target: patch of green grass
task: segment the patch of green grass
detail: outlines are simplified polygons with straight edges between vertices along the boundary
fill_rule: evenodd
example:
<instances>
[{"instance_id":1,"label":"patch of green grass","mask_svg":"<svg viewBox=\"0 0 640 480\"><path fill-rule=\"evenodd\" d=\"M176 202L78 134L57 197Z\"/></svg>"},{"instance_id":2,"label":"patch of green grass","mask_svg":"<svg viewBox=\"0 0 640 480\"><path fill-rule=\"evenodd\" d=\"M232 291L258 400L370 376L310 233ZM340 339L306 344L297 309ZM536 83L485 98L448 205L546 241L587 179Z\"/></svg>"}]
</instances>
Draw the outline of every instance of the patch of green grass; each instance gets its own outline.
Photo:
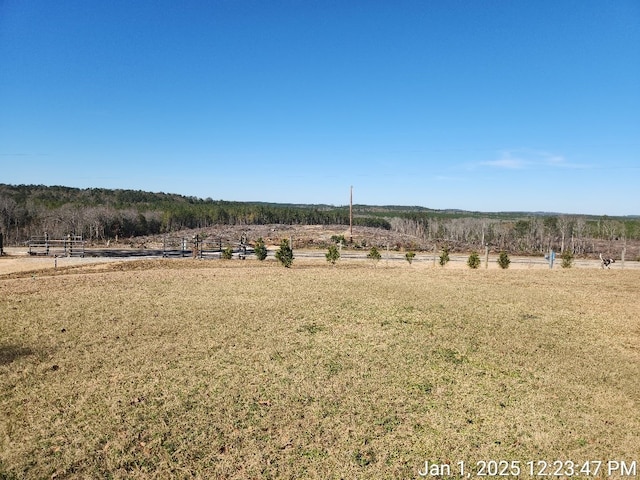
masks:
<instances>
[{"instance_id":1,"label":"patch of green grass","mask_svg":"<svg viewBox=\"0 0 640 480\"><path fill-rule=\"evenodd\" d=\"M460 364L466 361L467 359L465 356L460 354L457 350L449 348L437 348L434 352L435 356L440 358L445 361L455 364Z\"/></svg>"},{"instance_id":2,"label":"patch of green grass","mask_svg":"<svg viewBox=\"0 0 640 480\"><path fill-rule=\"evenodd\" d=\"M325 330L325 327L314 322L313 322L301 326L298 330L298 332L305 332L310 334L313 335L317 333Z\"/></svg>"}]
</instances>

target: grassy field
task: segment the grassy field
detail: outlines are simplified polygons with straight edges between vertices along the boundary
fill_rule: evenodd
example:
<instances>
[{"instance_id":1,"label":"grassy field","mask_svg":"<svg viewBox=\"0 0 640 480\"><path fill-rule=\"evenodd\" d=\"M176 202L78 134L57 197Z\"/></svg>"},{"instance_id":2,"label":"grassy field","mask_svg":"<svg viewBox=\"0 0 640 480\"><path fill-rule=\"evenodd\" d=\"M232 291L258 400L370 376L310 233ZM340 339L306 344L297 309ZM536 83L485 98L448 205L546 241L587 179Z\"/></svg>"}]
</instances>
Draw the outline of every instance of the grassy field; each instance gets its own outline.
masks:
<instances>
[{"instance_id":1,"label":"grassy field","mask_svg":"<svg viewBox=\"0 0 640 480\"><path fill-rule=\"evenodd\" d=\"M271 263L176 260L108 264L0 278L0 478L32 479L95 478L419 478L426 461L452 465L453 476L462 460L470 470L481 460L520 461L522 479L530 469L526 462L548 461L605 462L596 476L606 478L606 461L640 461L640 270L478 270L415 268L404 263L388 267L359 263L331 266L298 262L289 270Z\"/></svg>"}]
</instances>

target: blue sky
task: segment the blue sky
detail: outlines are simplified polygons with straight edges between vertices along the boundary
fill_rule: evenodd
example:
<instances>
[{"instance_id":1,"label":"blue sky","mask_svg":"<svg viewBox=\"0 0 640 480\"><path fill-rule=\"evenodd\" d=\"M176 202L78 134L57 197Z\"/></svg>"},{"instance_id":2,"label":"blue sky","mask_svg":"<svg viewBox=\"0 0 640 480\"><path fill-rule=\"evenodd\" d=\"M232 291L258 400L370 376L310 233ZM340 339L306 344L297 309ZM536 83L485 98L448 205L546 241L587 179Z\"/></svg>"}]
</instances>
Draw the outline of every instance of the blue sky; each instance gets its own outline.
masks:
<instances>
[{"instance_id":1,"label":"blue sky","mask_svg":"<svg viewBox=\"0 0 640 480\"><path fill-rule=\"evenodd\" d=\"M486 211L544 211L616 215L640 214L640 2L634 0L518 1L390 1L252 1L248 0L176 1L0 0L0 183L139 189L229 200L347 205L352 184L355 203L407 205Z\"/></svg>"}]
</instances>

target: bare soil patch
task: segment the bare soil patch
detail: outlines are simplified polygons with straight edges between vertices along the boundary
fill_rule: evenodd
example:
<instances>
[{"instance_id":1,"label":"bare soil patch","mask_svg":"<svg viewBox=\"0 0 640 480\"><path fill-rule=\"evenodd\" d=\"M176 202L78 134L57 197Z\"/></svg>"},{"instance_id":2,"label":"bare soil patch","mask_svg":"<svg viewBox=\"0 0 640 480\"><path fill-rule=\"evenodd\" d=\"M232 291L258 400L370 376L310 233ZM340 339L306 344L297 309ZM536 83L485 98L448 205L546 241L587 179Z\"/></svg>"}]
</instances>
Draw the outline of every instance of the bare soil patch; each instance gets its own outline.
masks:
<instances>
[{"instance_id":1,"label":"bare soil patch","mask_svg":"<svg viewBox=\"0 0 640 480\"><path fill-rule=\"evenodd\" d=\"M28 250L21 248L10 247L4 249L6 254L0 258L0 275L14 274L20 272L38 272L58 269L61 271L91 265L114 262L121 262L130 260L130 259L84 256L86 257L62 257L56 258L48 256L32 256L28 254Z\"/></svg>"}]
</instances>

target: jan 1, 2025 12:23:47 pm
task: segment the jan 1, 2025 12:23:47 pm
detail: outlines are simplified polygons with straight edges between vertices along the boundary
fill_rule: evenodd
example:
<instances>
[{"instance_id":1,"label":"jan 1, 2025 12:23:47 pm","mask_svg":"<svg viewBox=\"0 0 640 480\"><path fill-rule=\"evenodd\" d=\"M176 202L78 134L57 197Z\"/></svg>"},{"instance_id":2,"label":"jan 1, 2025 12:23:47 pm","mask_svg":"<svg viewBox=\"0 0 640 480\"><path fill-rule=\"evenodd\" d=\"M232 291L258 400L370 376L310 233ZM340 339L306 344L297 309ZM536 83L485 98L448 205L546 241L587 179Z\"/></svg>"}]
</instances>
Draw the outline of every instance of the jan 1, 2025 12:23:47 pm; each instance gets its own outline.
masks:
<instances>
[{"instance_id":1,"label":"jan 1, 2025 12:23:47 pm","mask_svg":"<svg viewBox=\"0 0 640 480\"><path fill-rule=\"evenodd\" d=\"M589 478L604 474L608 476L616 475L620 477L637 477L637 461L617 460L586 460L582 461L562 460L531 460L523 462L516 460L482 460L471 463L460 461L451 464L425 461L424 466L417 471L420 477L458 476L462 478L483 477L494 477L507 476L518 477L525 474L531 477L539 477L556 476Z\"/></svg>"}]
</instances>

